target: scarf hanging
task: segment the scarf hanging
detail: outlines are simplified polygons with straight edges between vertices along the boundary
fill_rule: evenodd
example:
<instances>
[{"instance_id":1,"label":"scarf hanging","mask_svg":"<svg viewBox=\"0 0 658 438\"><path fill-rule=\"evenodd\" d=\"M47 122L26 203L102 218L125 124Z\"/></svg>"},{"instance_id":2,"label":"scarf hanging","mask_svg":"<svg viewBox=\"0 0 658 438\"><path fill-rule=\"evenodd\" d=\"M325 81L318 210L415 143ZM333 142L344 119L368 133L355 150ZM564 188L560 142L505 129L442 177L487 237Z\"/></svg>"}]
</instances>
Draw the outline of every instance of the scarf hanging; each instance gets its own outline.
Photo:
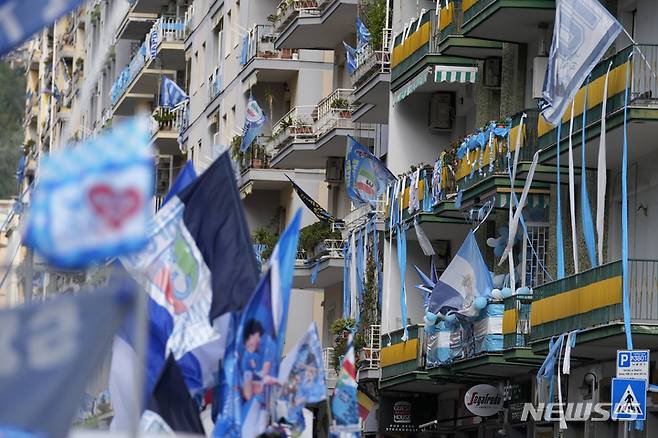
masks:
<instances>
[{"instance_id":1,"label":"scarf hanging","mask_svg":"<svg viewBox=\"0 0 658 438\"><path fill-rule=\"evenodd\" d=\"M397 231L397 250L400 279L400 303L403 332L402 341L405 342L408 340L407 322L407 309L406 288L405 284L406 264L407 251L406 250L406 231L403 225L399 225Z\"/></svg>"}]
</instances>

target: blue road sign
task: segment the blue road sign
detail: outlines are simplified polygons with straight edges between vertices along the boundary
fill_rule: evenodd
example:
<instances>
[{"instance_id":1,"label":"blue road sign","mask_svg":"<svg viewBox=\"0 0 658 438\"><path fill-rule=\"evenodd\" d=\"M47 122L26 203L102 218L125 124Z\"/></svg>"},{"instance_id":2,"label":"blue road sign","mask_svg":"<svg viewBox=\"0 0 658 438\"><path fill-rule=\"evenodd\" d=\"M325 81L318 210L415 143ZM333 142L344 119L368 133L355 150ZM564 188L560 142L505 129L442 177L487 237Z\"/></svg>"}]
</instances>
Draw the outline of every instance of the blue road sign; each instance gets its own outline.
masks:
<instances>
[{"instance_id":1,"label":"blue road sign","mask_svg":"<svg viewBox=\"0 0 658 438\"><path fill-rule=\"evenodd\" d=\"M612 419L618 421L646 420L646 403L647 381L645 380L612 378L611 414Z\"/></svg>"}]
</instances>

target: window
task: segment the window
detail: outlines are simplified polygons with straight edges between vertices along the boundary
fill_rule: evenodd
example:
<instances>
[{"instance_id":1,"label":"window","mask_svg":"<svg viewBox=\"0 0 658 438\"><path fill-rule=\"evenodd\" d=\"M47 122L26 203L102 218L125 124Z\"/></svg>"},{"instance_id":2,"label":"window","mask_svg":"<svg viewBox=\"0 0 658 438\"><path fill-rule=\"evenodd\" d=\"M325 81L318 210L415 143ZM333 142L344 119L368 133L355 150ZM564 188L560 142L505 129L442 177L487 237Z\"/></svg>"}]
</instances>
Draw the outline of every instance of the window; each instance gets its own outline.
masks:
<instances>
[{"instance_id":1,"label":"window","mask_svg":"<svg viewBox=\"0 0 658 438\"><path fill-rule=\"evenodd\" d=\"M227 20L228 32L228 44L225 45L225 49L224 56L228 57L230 53L230 48L232 45L234 39L233 34L233 29L232 22L231 11L229 11L226 16Z\"/></svg>"},{"instance_id":2,"label":"window","mask_svg":"<svg viewBox=\"0 0 658 438\"><path fill-rule=\"evenodd\" d=\"M542 223L528 223L527 227L528 235L532 248L528 244L528 240L524 240L525 244L524 253L525 257L526 285L530 287L535 287L544 284L547 280L544 269L546 265L546 245L549 229L548 224Z\"/></svg>"},{"instance_id":3,"label":"window","mask_svg":"<svg viewBox=\"0 0 658 438\"><path fill-rule=\"evenodd\" d=\"M222 17L219 21L216 30L216 36L217 52L216 65L219 65L221 58L222 53L224 53L224 22Z\"/></svg>"}]
</instances>

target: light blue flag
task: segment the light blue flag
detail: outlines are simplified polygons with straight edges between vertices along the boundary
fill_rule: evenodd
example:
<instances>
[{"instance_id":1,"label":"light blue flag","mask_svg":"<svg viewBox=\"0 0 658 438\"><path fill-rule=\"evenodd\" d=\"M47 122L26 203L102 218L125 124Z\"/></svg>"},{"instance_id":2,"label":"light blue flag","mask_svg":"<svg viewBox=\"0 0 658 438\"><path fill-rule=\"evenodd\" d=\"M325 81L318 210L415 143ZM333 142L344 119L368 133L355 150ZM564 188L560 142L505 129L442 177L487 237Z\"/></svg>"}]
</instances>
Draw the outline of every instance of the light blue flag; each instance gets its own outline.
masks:
<instances>
[{"instance_id":1,"label":"light blue flag","mask_svg":"<svg viewBox=\"0 0 658 438\"><path fill-rule=\"evenodd\" d=\"M346 57L346 66L349 74L352 75L356 70L358 66L357 59L357 50L344 42L343 43L345 49Z\"/></svg>"},{"instance_id":2,"label":"light blue flag","mask_svg":"<svg viewBox=\"0 0 658 438\"><path fill-rule=\"evenodd\" d=\"M23 436L61 438L68 436L70 424L79 407L89 380L94 376L110 349L112 338L124 317L131 307L136 290L131 287L132 283L120 281L109 285L107 289L67 296L61 296L37 305L20 307L0 312L0 325L3 337L2 365L0 376L0 436L14 437Z\"/></svg>"},{"instance_id":3,"label":"light blue flag","mask_svg":"<svg viewBox=\"0 0 658 438\"><path fill-rule=\"evenodd\" d=\"M542 116L553 125L560 123L562 115L587 77L622 30L621 25L598 0L556 0L556 15L552 42L543 93Z\"/></svg>"},{"instance_id":4,"label":"light blue flag","mask_svg":"<svg viewBox=\"0 0 658 438\"><path fill-rule=\"evenodd\" d=\"M160 101L160 106L166 108L175 108L189 100L189 96L184 91L184 90L173 81L164 75L162 78Z\"/></svg>"},{"instance_id":5,"label":"light blue flag","mask_svg":"<svg viewBox=\"0 0 658 438\"><path fill-rule=\"evenodd\" d=\"M0 22L0 56L4 55L16 47L22 42L28 39L32 34L53 22L82 3L82 0L52 0L48 1L40 0L5 0L0 2L0 15L3 19Z\"/></svg>"},{"instance_id":6,"label":"light blue flag","mask_svg":"<svg viewBox=\"0 0 658 438\"><path fill-rule=\"evenodd\" d=\"M312 322L307 331L282 361L278 378L281 386L276 398L276 415L275 422L282 418L292 425L294 430L299 431L304 429L305 425L302 411L305 405L322 401L326 399L327 393L325 378L325 372L322 357L322 350L315 322Z\"/></svg>"},{"instance_id":7,"label":"light blue flag","mask_svg":"<svg viewBox=\"0 0 658 438\"><path fill-rule=\"evenodd\" d=\"M449 310L455 310L466 316L477 316L474 307L478 298L482 297L486 300L491 294L493 283L491 275L483 259L474 235L471 231L455 256L437 281L430 298L430 312L444 314Z\"/></svg>"},{"instance_id":8,"label":"light blue flag","mask_svg":"<svg viewBox=\"0 0 658 438\"><path fill-rule=\"evenodd\" d=\"M241 52L240 57L240 65L246 65L247 61L248 61L249 45L249 36L248 34L243 37Z\"/></svg>"},{"instance_id":9,"label":"light blue flag","mask_svg":"<svg viewBox=\"0 0 658 438\"><path fill-rule=\"evenodd\" d=\"M351 136L348 136L348 144L345 163L345 173L346 189L349 197L358 207L368 203L372 205L384 194L388 185L396 180L395 176L391 173L383 163L378 159L364 146Z\"/></svg>"},{"instance_id":10,"label":"light blue flag","mask_svg":"<svg viewBox=\"0 0 658 438\"><path fill-rule=\"evenodd\" d=\"M288 308L302 212L298 210L290 224L281 236L269 261L269 267L256 288L241 317L236 334L224 357L223 382L221 389L222 397L222 406L212 434L216 437L255 437L263 433L270 422L270 395L277 380L285 336Z\"/></svg>"},{"instance_id":11,"label":"light blue flag","mask_svg":"<svg viewBox=\"0 0 658 438\"><path fill-rule=\"evenodd\" d=\"M362 50L364 46L368 44L371 40L371 36L370 32L361 19L358 16L356 22L357 38L358 42L357 43L357 50Z\"/></svg>"},{"instance_id":12,"label":"light blue flag","mask_svg":"<svg viewBox=\"0 0 658 438\"><path fill-rule=\"evenodd\" d=\"M241 152L246 152L251 144L260 133L263 126L267 119L263 111L256 101L256 100L250 97L245 113L245 122L243 130L243 134L240 147Z\"/></svg>"},{"instance_id":13,"label":"light blue flag","mask_svg":"<svg viewBox=\"0 0 658 438\"><path fill-rule=\"evenodd\" d=\"M152 204L154 173L154 164L147 119L136 118L117 126L107 133L73 147L47 156L41 160L40 173L32 199L25 239L25 243L33 248L51 264L64 267L82 267L140 249L147 243L148 223L152 214Z\"/></svg>"}]
</instances>

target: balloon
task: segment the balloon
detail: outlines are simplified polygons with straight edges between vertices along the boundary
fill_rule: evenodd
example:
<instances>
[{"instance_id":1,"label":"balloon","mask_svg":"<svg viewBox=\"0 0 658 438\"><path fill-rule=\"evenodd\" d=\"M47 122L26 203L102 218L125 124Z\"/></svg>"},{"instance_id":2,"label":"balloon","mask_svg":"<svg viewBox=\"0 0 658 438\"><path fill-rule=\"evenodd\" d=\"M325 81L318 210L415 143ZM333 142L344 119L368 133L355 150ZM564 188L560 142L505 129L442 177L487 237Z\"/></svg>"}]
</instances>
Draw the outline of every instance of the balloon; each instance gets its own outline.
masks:
<instances>
[{"instance_id":1,"label":"balloon","mask_svg":"<svg viewBox=\"0 0 658 438\"><path fill-rule=\"evenodd\" d=\"M473 303L475 309L479 310L483 310L487 305L487 299L484 297L476 297Z\"/></svg>"},{"instance_id":2,"label":"balloon","mask_svg":"<svg viewBox=\"0 0 658 438\"><path fill-rule=\"evenodd\" d=\"M503 298L502 291L499 289L496 288L491 290L491 295L494 299L499 300Z\"/></svg>"},{"instance_id":3,"label":"balloon","mask_svg":"<svg viewBox=\"0 0 658 438\"><path fill-rule=\"evenodd\" d=\"M445 317L446 324L447 323L452 323L456 322L457 318L456 314L454 313L448 313Z\"/></svg>"},{"instance_id":4,"label":"balloon","mask_svg":"<svg viewBox=\"0 0 658 438\"><path fill-rule=\"evenodd\" d=\"M425 315L425 320L430 322L430 324L434 324L437 321L438 315L435 314L429 311L427 311Z\"/></svg>"},{"instance_id":5,"label":"balloon","mask_svg":"<svg viewBox=\"0 0 658 438\"><path fill-rule=\"evenodd\" d=\"M521 294L525 295L530 293L530 289L529 288L524 286L517 289L516 293L517 295Z\"/></svg>"},{"instance_id":6,"label":"balloon","mask_svg":"<svg viewBox=\"0 0 658 438\"><path fill-rule=\"evenodd\" d=\"M506 287L501 290L503 298L511 297L513 294L513 293L511 289L512 288Z\"/></svg>"}]
</instances>

